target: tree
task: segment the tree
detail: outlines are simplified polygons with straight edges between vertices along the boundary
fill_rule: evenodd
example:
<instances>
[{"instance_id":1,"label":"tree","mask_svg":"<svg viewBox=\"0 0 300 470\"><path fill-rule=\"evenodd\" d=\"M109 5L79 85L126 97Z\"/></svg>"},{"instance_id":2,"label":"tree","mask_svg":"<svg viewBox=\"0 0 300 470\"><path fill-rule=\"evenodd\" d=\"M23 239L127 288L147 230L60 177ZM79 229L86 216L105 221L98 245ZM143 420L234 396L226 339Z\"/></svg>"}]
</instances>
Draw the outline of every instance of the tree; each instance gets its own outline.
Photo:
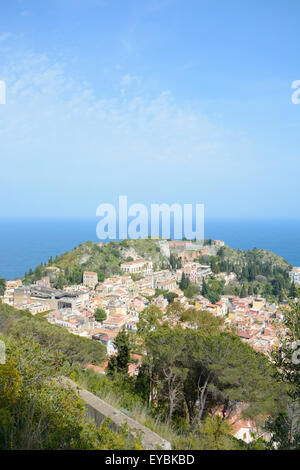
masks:
<instances>
[{"instance_id":1,"label":"tree","mask_svg":"<svg viewBox=\"0 0 300 470\"><path fill-rule=\"evenodd\" d=\"M62 290L66 284L67 282L63 274L61 273L60 272L54 284L54 287L57 289Z\"/></svg>"},{"instance_id":2,"label":"tree","mask_svg":"<svg viewBox=\"0 0 300 470\"><path fill-rule=\"evenodd\" d=\"M150 331L158 327L161 323L163 316L162 311L155 305L150 305L141 312L139 316L139 320L137 324L137 331L139 336L144 338Z\"/></svg>"},{"instance_id":3,"label":"tree","mask_svg":"<svg viewBox=\"0 0 300 470\"><path fill-rule=\"evenodd\" d=\"M206 297L212 304L216 304L220 299L221 298L219 293L213 290L212 290L207 293Z\"/></svg>"},{"instance_id":4,"label":"tree","mask_svg":"<svg viewBox=\"0 0 300 470\"><path fill-rule=\"evenodd\" d=\"M202 295L208 299L210 300L210 302L214 304L219 301L224 291L224 281L219 281L215 279L210 279L207 283L203 280L202 289Z\"/></svg>"},{"instance_id":5,"label":"tree","mask_svg":"<svg viewBox=\"0 0 300 470\"><path fill-rule=\"evenodd\" d=\"M223 450L234 449L234 445L232 441L230 433L231 427L228 421L223 419L218 415L214 417L209 416L204 420L203 424L200 429L200 450Z\"/></svg>"},{"instance_id":6,"label":"tree","mask_svg":"<svg viewBox=\"0 0 300 470\"><path fill-rule=\"evenodd\" d=\"M39 318L27 312L19 311L10 306L0 302L0 331L7 333L17 339L22 340L27 337L31 338L43 348L50 350L60 350L65 359L71 365L77 362L84 366L88 363L96 364L104 360L106 356L106 348L100 342L86 338L70 333L65 329L55 325L50 324L45 318Z\"/></svg>"},{"instance_id":7,"label":"tree","mask_svg":"<svg viewBox=\"0 0 300 470\"><path fill-rule=\"evenodd\" d=\"M252 417L273 412L279 395L279 388L273 377L274 368L267 358L263 355L254 351L250 346L242 342L238 336L220 331L217 325L208 324L206 329L184 329L177 327L172 329L160 327L148 333L145 339L144 374L148 376L149 390L149 402L161 413L165 414L168 424L172 419L174 413L187 414L190 427L194 430L199 427L208 416L212 415L217 408L222 410L222 420L228 418L238 404L242 402L247 403L249 407L243 412Z\"/></svg>"},{"instance_id":8,"label":"tree","mask_svg":"<svg viewBox=\"0 0 300 470\"><path fill-rule=\"evenodd\" d=\"M185 310L183 306L180 302L174 302L170 304L169 303L167 310L167 314L169 318L180 318L182 314L183 314Z\"/></svg>"},{"instance_id":9,"label":"tree","mask_svg":"<svg viewBox=\"0 0 300 470\"><path fill-rule=\"evenodd\" d=\"M193 283L190 283L186 289L184 291L185 296L190 299L191 299L197 295L199 293L200 289L198 285Z\"/></svg>"},{"instance_id":10,"label":"tree","mask_svg":"<svg viewBox=\"0 0 300 470\"><path fill-rule=\"evenodd\" d=\"M182 274L181 280L179 284L180 289L184 291L186 289L187 289L190 283L190 282L189 278L185 276L184 271Z\"/></svg>"},{"instance_id":11,"label":"tree","mask_svg":"<svg viewBox=\"0 0 300 470\"><path fill-rule=\"evenodd\" d=\"M247 293L246 289L245 284L243 284L240 292L240 296L241 298L245 298L247 295Z\"/></svg>"},{"instance_id":12,"label":"tree","mask_svg":"<svg viewBox=\"0 0 300 470\"><path fill-rule=\"evenodd\" d=\"M218 334L213 334L208 336L196 331L189 330L187 339L190 353L188 357L189 371L184 386L184 395L189 414L189 420L192 427L198 424L217 407L221 407L224 420L233 410L235 405L240 402L245 402L249 404L247 411L249 415L255 416L261 413L273 412L275 406L274 401L278 393L278 387L272 376L274 372L272 365L264 355L256 352L248 345L242 342L239 337L230 333L222 332Z\"/></svg>"},{"instance_id":13,"label":"tree","mask_svg":"<svg viewBox=\"0 0 300 470\"><path fill-rule=\"evenodd\" d=\"M218 256L210 256L209 260L212 272L215 274L216 274L220 273L220 269L218 263Z\"/></svg>"},{"instance_id":14,"label":"tree","mask_svg":"<svg viewBox=\"0 0 300 470\"><path fill-rule=\"evenodd\" d=\"M181 264L181 260L173 254L171 254L169 260L171 267L173 270L178 269L180 269L182 265Z\"/></svg>"},{"instance_id":15,"label":"tree","mask_svg":"<svg viewBox=\"0 0 300 470\"><path fill-rule=\"evenodd\" d=\"M294 281L291 283L290 292L290 294L289 292L291 298L295 298L296 296L296 287Z\"/></svg>"},{"instance_id":16,"label":"tree","mask_svg":"<svg viewBox=\"0 0 300 470\"><path fill-rule=\"evenodd\" d=\"M96 321L101 323L107 319L107 315L104 309L100 308L96 308L94 316Z\"/></svg>"},{"instance_id":17,"label":"tree","mask_svg":"<svg viewBox=\"0 0 300 470\"><path fill-rule=\"evenodd\" d=\"M204 278L202 285L202 289L201 292L204 297L206 297L206 296L208 292L207 284L206 283Z\"/></svg>"},{"instance_id":18,"label":"tree","mask_svg":"<svg viewBox=\"0 0 300 470\"><path fill-rule=\"evenodd\" d=\"M3 296L4 295L6 282L5 278L0 278L0 296Z\"/></svg>"},{"instance_id":19,"label":"tree","mask_svg":"<svg viewBox=\"0 0 300 470\"><path fill-rule=\"evenodd\" d=\"M130 359L130 355L131 347L128 334L126 332L123 328L117 335L113 343L114 347L117 351L117 355L111 357L108 363L107 369L108 373L111 377L116 374L120 374L124 376L128 375L128 367Z\"/></svg>"},{"instance_id":20,"label":"tree","mask_svg":"<svg viewBox=\"0 0 300 470\"><path fill-rule=\"evenodd\" d=\"M185 332L180 328L176 328L172 330L165 328L159 328L146 336L145 345L147 351L146 362L149 374L151 387L150 396L150 402L153 402L154 395L158 395L156 399L160 404L165 403L167 408L166 413L166 422L169 424L178 403L182 400L183 396L182 385L186 375L187 371L182 362L187 346L185 342Z\"/></svg>"},{"instance_id":21,"label":"tree","mask_svg":"<svg viewBox=\"0 0 300 470\"><path fill-rule=\"evenodd\" d=\"M6 344L7 359L5 364L0 364L0 449L11 450L53 450L62 449L67 450L78 449L134 449L138 443L135 439L132 439L127 429L123 428L118 432L112 431L106 423L97 428L95 424L87 420L85 406L73 388L59 378L61 374L62 359L59 353L45 350L28 338L18 341L2 336Z\"/></svg>"},{"instance_id":22,"label":"tree","mask_svg":"<svg viewBox=\"0 0 300 470\"><path fill-rule=\"evenodd\" d=\"M107 376L111 379L116 379L118 371L117 370L117 360L115 355L111 356L108 362L107 368L105 370Z\"/></svg>"},{"instance_id":23,"label":"tree","mask_svg":"<svg viewBox=\"0 0 300 470\"><path fill-rule=\"evenodd\" d=\"M280 350L273 350L273 359L277 367L277 372L276 377L287 388L288 398L284 407L277 416L269 419L267 423L267 429L273 433L272 443L276 443L277 448L282 449L300 449L300 304L298 299L300 298L300 289L295 286L295 292L297 299L290 300L288 308L283 308L283 325L286 329L286 334L280 338L281 343Z\"/></svg>"},{"instance_id":24,"label":"tree","mask_svg":"<svg viewBox=\"0 0 300 470\"><path fill-rule=\"evenodd\" d=\"M224 319L220 317L216 317L209 312L208 311L198 310L195 308L189 308L183 312L181 316L180 321L185 322L189 322L203 333L207 334L211 334L216 333L220 330L220 326L224 324Z\"/></svg>"},{"instance_id":25,"label":"tree","mask_svg":"<svg viewBox=\"0 0 300 470\"><path fill-rule=\"evenodd\" d=\"M175 301L173 300L179 296L175 293L171 292L168 292L163 294L164 298L166 298L167 299L169 304L171 304Z\"/></svg>"},{"instance_id":26,"label":"tree","mask_svg":"<svg viewBox=\"0 0 300 470\"><path fill-rule=\"evenodd\" d=\"M130 354L131 348L128 334L126 333L125 329L122 329L118 334L114 342L114 346L117 350L118 352L116 357L117 359L117 370L120 372L128 372L128 366L130 359Z\"/></svg>"}]
</instances>

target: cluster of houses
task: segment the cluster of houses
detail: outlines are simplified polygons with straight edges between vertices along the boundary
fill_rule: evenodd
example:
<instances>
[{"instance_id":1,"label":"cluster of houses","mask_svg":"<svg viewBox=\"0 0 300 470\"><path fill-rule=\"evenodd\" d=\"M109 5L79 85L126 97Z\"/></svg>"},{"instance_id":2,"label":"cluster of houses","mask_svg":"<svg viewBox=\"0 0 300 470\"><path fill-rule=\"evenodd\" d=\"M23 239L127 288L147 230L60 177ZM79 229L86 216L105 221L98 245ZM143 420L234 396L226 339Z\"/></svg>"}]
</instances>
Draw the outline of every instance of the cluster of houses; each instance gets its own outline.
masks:
<instances>
[{"instance_id":1,"label":"cluster of houses","mask_svg":"<svg viewBox=\"0 0 300 470\"><path fill-rule=\"evenodd\" d=\"M264 298L249 297L242 299L238 297L230 297L230 306L225 323L235 328L236 332L244 342L246 342L256 350L268 355L279 346L279 333L284 334L284 328L280 323L283 317L278 305L267 303Z\"/></svg>"},{"instance_id":2,"label":"cluster of houses","mask_svg":"<svg viewBox=\"0 0 300 470\"><path fill-rule=\"evenodd\" d=\"M173 271L169 269L154 271L152 261L141 258L121 263L122 274L109 278L99 283L97 272L84 271L82 285L66 286L62 291L50 287L50 277L57 268L52 266L51 274L30 286L23 286L21 280L7 281L3 301L19 309L29 310L33 315L44 312L49 322L66 328L72 333L98 340L106 346L108 356L115 353L113 344L116 336L122 328L135 332L140 313L151 303L159 307L164 313L168 308L168 300L160 293L168 291L177 294L175 300L185 308L192 307L179 285L183 273L191 282L201 285L203 279L212 274L210 267L194 261L182 261L182 267ZM237 296L223 295L218 303L213 304L206 298L199 294L193 303L196 309L210 311L213 315L225 317L225 325L233 327L240 338L257 350L267 354L278 345L278 332L281 328L278 324L281 317L278 305L270 305L263 298L247 297L242 299ZM183 255L192 251L197 252L205 247L187 241L169 241L170 250ZM95 320L95 311L99 308L104 309L107 318L101 324ZM224 242L214 241L219 247Z\"/></svg>"}]
</instances>

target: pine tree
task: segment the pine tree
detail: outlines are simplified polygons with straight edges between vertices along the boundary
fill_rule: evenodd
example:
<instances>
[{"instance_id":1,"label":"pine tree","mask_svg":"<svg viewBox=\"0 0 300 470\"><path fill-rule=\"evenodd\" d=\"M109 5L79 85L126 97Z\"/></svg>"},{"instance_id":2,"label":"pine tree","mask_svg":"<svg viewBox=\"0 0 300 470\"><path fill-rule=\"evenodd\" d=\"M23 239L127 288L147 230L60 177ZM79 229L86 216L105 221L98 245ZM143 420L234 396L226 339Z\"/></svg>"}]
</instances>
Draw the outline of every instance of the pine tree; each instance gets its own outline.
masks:
<instances>
[{"instance_id":1,"label":"pine tree","mask_svg":"<svg viewBox=\"0 0 300 470\"><path fill-rule=\"evenodd\" d=\"M267 426L272 433L272 443L276 442L277 449L300 449L300 304L298 300L291 300L289 304L289 308L285 308L283 312L283 324L287 329L287 334L282 337L280 350L273 351L273 358L277 368L279 381L288 389L288 393L289 399L285 409L276 418L270 418ZM300 289L295 287L295 296L300 299Z\"/></svg>"},{"instance_id":2,"label":"pine tree","mask_svg":"<svg viewBox=\"0 0 300 470\"><path fill-rule=\"evenodd\" d=\"M202 287L202 294L205 298L208 293L208 290L207 285L205 281L206 280L203 280Z\"/></svg>"},{"instance_id":3,"label":"pine tree","mask_svg":"<svg viewBox=\"0 0 300 470\"><path fill-rule=\"evenodd\" d=\"M190 283L190 282L189 278L185 276L184 271L182 274L181 280L179 284L180 289L184 291L186 289L187 289Z\"/></svg>"},{"instance_id":4,"label":"pine tree","mask_svg":"<svg viewBox=\"0 0 300 470\"><path fill-rule=\"evenodd\" d=\"M128 367L130 359L130 349L131 351L130 343L128 335L124 329L118 333L115 339L113 344L115 349L117 350L117 355L111 357L108 363L107 372L108 370L108 375L113 376L117 373L118 374L122 374L127 375L128 371Z\"/></svg>"}]
</instances>

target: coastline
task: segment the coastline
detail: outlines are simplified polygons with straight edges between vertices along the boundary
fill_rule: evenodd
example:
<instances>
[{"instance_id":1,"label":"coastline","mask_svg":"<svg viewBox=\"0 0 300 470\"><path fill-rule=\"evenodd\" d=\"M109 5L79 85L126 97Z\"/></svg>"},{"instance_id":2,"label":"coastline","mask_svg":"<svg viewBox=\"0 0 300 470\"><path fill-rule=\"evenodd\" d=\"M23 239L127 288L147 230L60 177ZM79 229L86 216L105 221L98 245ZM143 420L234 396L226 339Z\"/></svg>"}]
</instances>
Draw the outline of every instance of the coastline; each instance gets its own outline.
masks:
<instances>
[{"instance_id":1,"label":"coastline","mask_svg":"<svg viewBox=\"0 0 300 470\"><path fill-rule=\"evenodd\" d=\"M97 221L96 217L83 219L55 219L51 218L39 219L0 219L0 276L9 279L13 279L18 276L23 277L25 272L48 260L50 256L55 256L71 250L76 246L89 240L97 242L96 229ZM247 250L256 247L260 249L264 248L282 257L294 266L300 265L300 220L227 220L205 219L205 238L222 239L228 245L235 249Z\"/></svg>"}]
</instances>

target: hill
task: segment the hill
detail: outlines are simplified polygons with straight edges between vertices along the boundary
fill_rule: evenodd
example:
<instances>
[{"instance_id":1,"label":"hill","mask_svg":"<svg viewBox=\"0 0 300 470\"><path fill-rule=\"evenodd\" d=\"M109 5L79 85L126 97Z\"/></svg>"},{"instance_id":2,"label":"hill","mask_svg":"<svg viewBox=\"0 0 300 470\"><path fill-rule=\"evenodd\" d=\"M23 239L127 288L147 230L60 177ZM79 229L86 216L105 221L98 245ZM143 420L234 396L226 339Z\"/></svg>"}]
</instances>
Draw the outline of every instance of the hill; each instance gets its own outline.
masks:
<instances>
[{"instance_id":1,"label":"hill","mask_svg":"<svg viewBox=\"0 0 300 470\"><path fill-rule=\"evenodd\" d=\"M170 267L169 258L170 254L168 244L165 240L139 239L141 240L124 240L120 242L100 243L94 243L90 241L81 244L70 251L50 259L45 265L39 265L35 270L25 274L25 283L30 283L39 279L47 274L47 267L55 266L63 271L64 279L62 277L60 284L67 283L80 283L82 280L82 275L83 271L94 271L98 273L99 280L121 272L120 266L123 262L144 257L143 258L152 260L154 269L165 269Z\"/></svg>"},{"instance_id":2,"label":"hill","mask_svg":"<svg viewBox=\"0 0 300 470\"><path fill-rule=\"evenodd\" d=\"M176 260L181 251L171 249L171 258L169 246L167 240L151 239L142 239L140 240L124 240L120 242L100 243L93 243L89 240L70 251L50 259L46 264L37 266L34 271L30 270L25 276L24 283L29 284L36 281L49 273L48 267L55 266L61 271L52 278L53 285L59 289L68 284L81 284L84 271L97 271L99 282L110 276L122 273L120 267L123 262L141 258L152 260L154 270L169 269L177 265ZM289 273L291 269L291 265L281 257L267 250L255 248L247 251L237 250L225 245L221 247L213 241L205 241L202 256L195 258L199 263L210 265L213 273L216 278L223 274L234 273L236 277L234 281L230 281L230 286L222 292L241 296L250 295L262 295L271 300L283 300L288 295L290 287ZM195 254L200 245L195 243Z\"/></svg>"}]
</instances>

